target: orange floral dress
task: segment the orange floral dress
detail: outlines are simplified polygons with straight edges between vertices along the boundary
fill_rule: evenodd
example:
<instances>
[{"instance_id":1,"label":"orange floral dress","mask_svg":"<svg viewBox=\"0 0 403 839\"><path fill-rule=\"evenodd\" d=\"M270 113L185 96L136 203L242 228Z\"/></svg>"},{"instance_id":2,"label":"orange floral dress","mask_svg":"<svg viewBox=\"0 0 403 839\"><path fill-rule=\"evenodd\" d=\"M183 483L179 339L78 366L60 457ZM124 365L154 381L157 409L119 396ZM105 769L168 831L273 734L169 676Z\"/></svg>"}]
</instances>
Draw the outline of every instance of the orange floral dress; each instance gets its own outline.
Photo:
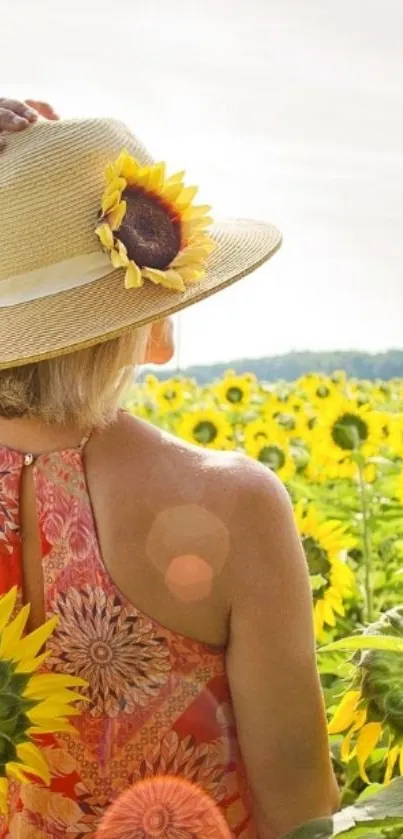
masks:
<instances>
[{"instance_id":1,"label":"orange floral dress","mask_svg":"<svg viewBox=\"0 0 403 839\"><path fill-rule=\"evenodd\" d=\"M119 794L143 779L177 776L202 789L215 802L229 826L232 836L247 839L255 837L251 816L250 797L238 745L225 666L225 652L170 631L140 611L116 588L102 561L80 447L37 457L33 466L41 540L47 616L58 615L59 623L47 646L51 653L43 670L73 674L89 681L89 703L83 703L82 714L73 721L80 734L76 737L66 734L37 738L53 773L50 788L35 779L31 785L10 784L9 816L0 820L0 839L93 839L102 816ZM0 445L0 595L16 584L21 587L21 542L19 526L19 490L25 455ZM197 835L171 806L160 831L155 823L152 836L173 839L193 839ZM132 835L144 839L150 835L140 823Z\"/></svg>"}]
</instances>

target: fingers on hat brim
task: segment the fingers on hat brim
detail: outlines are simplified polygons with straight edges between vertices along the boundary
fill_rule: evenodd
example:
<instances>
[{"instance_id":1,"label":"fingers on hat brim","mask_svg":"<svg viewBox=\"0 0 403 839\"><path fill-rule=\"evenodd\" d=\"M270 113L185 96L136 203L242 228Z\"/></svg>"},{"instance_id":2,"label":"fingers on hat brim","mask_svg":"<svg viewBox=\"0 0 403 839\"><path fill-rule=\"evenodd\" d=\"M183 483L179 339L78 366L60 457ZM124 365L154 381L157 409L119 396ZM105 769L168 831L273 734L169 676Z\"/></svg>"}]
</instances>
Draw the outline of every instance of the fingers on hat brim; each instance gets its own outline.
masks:
<instances>
[{"instance_id":1,"label":"fingers on hat brim","mask_svg":"<svg viewBox=\"0 0 403 839\"><path fill-rule=\"evenodd\" d=\"M43 117L51 121L55 121L59 119L59 115L55 112L52 106L45 102L40 101L31 99L27 99L26 104L33 108Z\"/></svg>"}]
</instances>

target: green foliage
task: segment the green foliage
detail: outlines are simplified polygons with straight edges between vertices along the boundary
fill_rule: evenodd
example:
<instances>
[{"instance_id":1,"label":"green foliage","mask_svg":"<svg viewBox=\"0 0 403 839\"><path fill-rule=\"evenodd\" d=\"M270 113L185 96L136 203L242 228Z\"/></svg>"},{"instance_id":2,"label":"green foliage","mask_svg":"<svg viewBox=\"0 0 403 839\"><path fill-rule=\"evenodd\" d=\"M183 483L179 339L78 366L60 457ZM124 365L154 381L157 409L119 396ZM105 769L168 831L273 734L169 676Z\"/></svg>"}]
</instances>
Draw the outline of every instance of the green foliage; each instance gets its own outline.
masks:
<instances>
[{"instance_id":1,"label":"green foliage","mask_svg":"<svg viewBox=\"0 0 403 839\"><path fill-rule=\"evenodd\" d=\"M336 837L340 839L384 839L387 835L384 831L389 828L398 829L397 837L401 837L403 833L403 778L399 778L386 787L380 789L372 795L365 795L353 805L345 808L331 817L314 820L288 833L283 839L332 839Z\"/></svg>"},{"instance_id":2,"label":"green foliage","mask_svg":"<svg viewBox=\"0 0 403 839\"><path fill-rule=\"evenodd\" d=\"M187 377L193 378L200 384L205 384L222 375L229 367L237 374L252 372L260 379L267 381L275 381L280 380L293 381L311 371L328 374L335 370L342 369L351 377L371 380L380 379L389 379L403 377L403 350L389 350L388 352L375 354L353 351L313 352L291 352L283 355L253 359L242 358L225 363L191 366L181 370L181 374ZM154 375L163 380L168 379L172 376L172 370L153 370Z\"/></svg>"},{"instance_id":3,"label":"green foliage","mask_svg":"<svg viewBox=\"0 0 403 839\"><path fill-rule=\"evenodd\" d=\"M335 774L339 784L343 809L336 815L301 827L286 839L329 839L334 836L367 839L403 839L403 779L387 785L390 779L403 773L403 606L403 555L403 380L379 381L380 374L385 378L403 374L403 350L374 356L357 353L331 354L294 353L283 358L232 363L233 372L216 379L229 365L187 369L187 378L172 377L167 384L150 375L129 394L128 409L194 445L240 451L273 469L286 485L293 503L310 574L318 652L318 665L331 732L330 744ZM261 456L270 448L283 455L269 462ZM216 433L201 441L199 432L203 424ZM312 370L340 371L329 376L310 374ZM235 390L242 398L235 409L231 395ZM347 379L340 367L357 378ZM299 378L290 385L284 380ZM339 433L348 430L352 436Z\"/></svg>"}]
</instances>

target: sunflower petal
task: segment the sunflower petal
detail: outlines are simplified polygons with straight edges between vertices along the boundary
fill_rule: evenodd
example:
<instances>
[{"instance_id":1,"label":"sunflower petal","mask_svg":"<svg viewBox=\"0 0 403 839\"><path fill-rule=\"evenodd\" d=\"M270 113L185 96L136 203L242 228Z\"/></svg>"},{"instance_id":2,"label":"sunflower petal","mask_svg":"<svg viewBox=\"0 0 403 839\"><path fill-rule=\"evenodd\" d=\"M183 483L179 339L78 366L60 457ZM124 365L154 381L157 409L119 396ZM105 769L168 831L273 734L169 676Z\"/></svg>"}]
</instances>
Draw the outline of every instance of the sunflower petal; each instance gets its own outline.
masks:
<instances>
[{"instance_id":1,"label":"sunflower petal","mask_svg":"<svg viewBox=\"0 0 403 839\"><path fill-rule=\"evenodd\" d=\"M332 719L329 724L328 728L329 734L337 734L347 729L351 725L355 718L355 710L361 694L359 690L355 690L351 691L348 691L343 697Z\"/></svg>"},{"instance_id":2,"label":"sunflower petal","mask_svg":"<svg viewBox=\"0 0 403 839\"><path fill-rule=\"evenodd\" d=\"M118 192L121 194L127 186L127 182L125 178L117 176L110 182L107 188L104 193L103 198L104 199L111 194Z\"/></svg>"},{"instance_id":3,"label":"sunflower petal","mask_svg":"<svg viewBox=\"0 0 403 839\"><path fill-rule=\"evenodd\" d=\"M120 153L115 163L116 173L117 171L118 175L124 177L125 169L126 171L127 166L131 164L134 159L130 155L125 147Z\"/></svg>"},{"instance_id":4,"label":"sunflower petal","mask_svg":"<svg viewBox=\"0 0 403 839\"><path fill-rule=\"evenodd\" d=\"M119 229L121 225L127 209L127 201L121 201L114 209L109 212L107 218L112 231Z\"/></svg>"},{"instance_id":5,"label":"sunflower petal","mask_svg":"<svg viewBox=\"0 0 403 839\"><path fill-rule=\"evenodd\" d=\"M182 214L182 218L186 221L192 221L195 219L200 219L209 214L212 208L210 205L190 205Z\"/></svg>"},{"instance_id":6,"label":"sunflower petal","mask_svg":"<svg viewBox=\"0 0 403 839\"><path fill-rule=\"evenodd\" d=\"M151 171L150 186L151 189L160 189L165 179L166 165L163 161L159 163L155 164Z\"/></svg>"},{"instance_id":7,"label":"sunflower petal","mask_svg":"<svg viewBox=\"0 0 403 839\"><path fill-rule=\"evenodd\" d=\"M112 249L110 253L111 263L112 261L112 266L116 269L127 267L129 261L127 255L123 256L118 250Z\"/></svg>"},{"instance_id":8,"label":"sunflower petal","mask_svg":"<svg viewBox=\"0 0 403 839\"><path fill-rule=\"evenodd\" d=\"M66 719L63 718L52 724L46 725L32 725L27 729L27 733L31 736L42 735L52 733L69 733L75 736L78 734L78 730Z\"/></svg>"},{"instance_id":9,"label":"sunflower petal","mask_svg":"<svg viewBox=\"0 0 403 839\"><path fill-rule=\"evenodd\" d=\"M213 220L211 216L207 216L203 218L190 220L183 222L185 231L186 231L187 235L191 235L200 231L202 231L209 227L213 224Z\"/></svg>"},{"instance_id":10,"label":"sunflower petal","mask_svg":"<svg viewBox=\"0 0 403 839\"><path fill-rule=\"evenodd\" d=\"M161 285L169 289L180 291L185 291L186 288L181 278L180 273L172 269L168 269L164 271L156 269L151 269L145 268L142 271L142 276L157 285Z\"/></svg>"},{"instance_id":11,"label":"sunflower petal","mask_svg":"<svg viewBox=\"0 0 403 839\"><path fill-rule=\"evenodd\" d=\"M186 174L185 170L182 170L182 171L175 173L168 178L166 179L165 184L168 185L180 183L182 183L184 179Z\"/></svg>"},{"instance_id":12,"label":"sunflower petal","mask_svg":"<svg viewBox=\"0 0 403 839\"><path fill-rule=\"evenodd\" d=\"M31 673L39 669L49 656L51 651L48 651L39 656L32 658L25 658L21 660L16 664L15 669L15 673L21 674L24 673L26 674Z\"/></svg>"},{"instance_id":13,"label":"sunflower petal","mask_svg":"<svg viewBox=\"0 0 403 839\"><path fill-rule=\"evenodd\" d=\"M366 722L367 716L367 707L365 707L356 712L355 719L352 728L354 732L358 731L363 727Z\"/></svg>"},{"instance_id":14,"label":"sunflower petal","mask_svg":"<svg viewBox=\"0 0 403 839\"><path fill-rule=\"evenodd\" d=\"M107 184L111 183L117 176L118 178L118 168L115 162L115 164L108 163L105 170L105 177Z\"/></svg>"},{"instance_id":15,"label":"sunflower petal","mask_svg":"<svg viewBox=\"0 0 403 839\"><path fill-rule=\"evenodd\" d=\"M385 784L389 783L392 777L393 773L394 767L399 756L400 747L397 745L389 749L387 755L387 762L385 774L384 779Z\"/></svg>"},{"instance_id":16,"label":"sunflower petal","mask_svg":"<svg viewBox=\"0 0 403 839\"><path fill-rule=\"evenodd\" d=\"M191 203L198 192L198 187L194 186L189 187L184 187L178 197L175 201L175 207L180 210L186 209Z\"/></svg>"},{"instance_id":17,"label":"sunflower petal","mask_svg":"<svg viewBox=\"0 0 403 839\"><path fill-rule=\"evenodd\" d=\"M84 680L80 678L62 674L51 674L41 674L33 676L30 680L23 693L24 698L41 698L46 697L61 689L69 689L75 687L88 687L88 683Z\"/></svg>"},{"instance_id":18,"label":"sunflower petal","mask_svg":"<svg viewBox=\"0 0 403 839\"><path fill-rule=\"evenodd\" d=\"M353 729L351 730L344 736L341 748L341 758L344 762L348 762L350 758L351 754L351 742L354 735Z\"/></svg>"},{"instance_id":19,"label":"sunflower petal","mask_svg":"<svg viewBox=\"0 0 403 839\"><path fill-rule=\"evenodd\" d=\"M185 284L189 284L200 281L205 278L206 274L206 270L197 265L190 265L185 267L177 269L177 272L182 279Z\"/></svg>"},{"instance_id":20,"label":"sunflower petal","mask_svg":"<svg viewBox=\"0 0 403 839\"><path fill-rule=\"evenodd\" d=\"M7 815L8 809L8 789L9 785L8 783L8 779L4 777L0 777L0 814Z\"/></svg>"},{"instance_id":21,"label":"sunflower petal","mask_svg":"<svg viewBox=\"0 0 403 839\"><path fill-rule=\"evenodd\" d=\"M318 600L315 605L314 610L314 624L315 638L320 639L323 632L324 622L324 604L323 600Z\"/></svg>"},{"instance_id":22,"label":"sunflower petal","mask_svg":"<svg viewBox=\"0 0 403 839\"><path fill-rule=\"evenodd\" d=\"M15 585L7 594L3 595L0 599L0 633L2 631L8 622L14 610L16 602L17 594L17 588Z\"/></svg>"},{"instance_id":23,"label":"sunflower petal","mask_svg":"<svg viewBox=\"0 0 403 839\"><path fill-rule=\"evenodd\" d=\"M96 228L95 232L99 239L103 247L108 250L112 250L114 246L114 237L110 225L106 223L103 223Z\"/></svg>"},{"instance_id":24,"label":"sunflower petal","mask_svg":"<svg viewBox=\"0 0 403 839\"><path fill-rule=\"evenodd\" d=\"M208 255L208 250L202 244L198 247L188 247L181 251L174 259L171 266L176 268L197 263L200 265L201 262L205 261Z\"/></svg>"},{"instance_id":25,"label":"sunflower petal","mask_svg":"<svg viewBox=\"0 0 403 839\"><path fill-rule=\"evenodd\" d=\"M365 769L365 765L369 757L379 741L382 735L382 726L380 722L369 722L360 731L357 739L356 750L358 764L361 778L367 783L370 783Z\"/></svg>"},{"instance_id":26,"label":"sunflower petal","mask_svg":"<svg viewBox=\"0 0 403 839\"><path fill-rule=\"evenodd\" d=\"M15 650L20 642L21 636L25 628L28 619L30 608L29 604L26 604L18 613L14 619L3 629L0 640L0 658L9 659L9 660L13 659Z\"/></svg>"},{"instance_id":27,"label":"sunflower petal","mask_svg":"<svg viewBox=\"0 0 403 839\"><path fill-rule=\"evenodd\" d=\"M161 191L163 198L170 202L174 203L181 193L183 188L183 185L179 183L172 183L174 184L165 185Z\"/></svg>"},{"instance_id":28,"label":"sunflower petal","mask_svg":"<svg viewBox=\"0 0 403 839\"><path fill-rule=\"evenodd\" d=\"M51 777L49 767L40 750L32 743L26 742L17 746L17 756L23 765L24 770L31 772L37 776L48 785Z\"/></svg>"},{"instance_id":29,"label":"sunflower petal","mask_svg":"<svg viewBox=\"0 0 403 839\"><path fill-rule=\"evenodd\" d=\"M145 190L149 190L152 177L151 171L149 167L140 167L136 174L136 184L143 188Z\"/></svg>"},{"instance_id":30,"label":"sunflower petal","mask_svg":"<svg viewBox=\"0 0 403 839\"><path fill-rule=\"evenodd\" d=\"M126 266L129 264L129 260L126 247L122 241L118 240L117 241L117 246L119 254L122 260L124 265Z\"/></svg>"},{"instance_id":31,"label":"sunflower petal","mask_svg":"<svg viewBox=\"0 0 403 839\"><path fill-rule=\"evenodd\" d=\"M333 627L336 625L336 622L332 607L332 606L325 598L324 603L324 620L327 625Z\"/></svg>"},{"instance_id":32,"label":"sunflower petal","mask_svg":"<svg viewBox=\"0 0 403 839\"><path fill-rule=\"evenodd\" d=\"M19 661L26 659L34 659L37 654L41 649L54 631L58 623L58 617L55 616L18 642L17 652Z\"/></svg>"},{"instance_id":33,"label":"sunflower petal","mask_svg":"<svg viewBox=\"0 0 403 839\"><path fill-rule=\"evenodd\" d=\"M134 288L140 288L143 284L143 280L142 273L140 269L135 262L131 260L126 270L125 277L125 286L127 289Z\"/></svg>"},{"instance_id":34,"label":"sunflower petal","mask_svg":"<svg viewBox=\"0 0 403 839\"><path fill-rule=\"evenodd\" d=\"M107 214L111 211L120 203L121 193L118 189L112 192L106 193L102 200L101 205L102 211L105 216Z\"/></svg>"},{"instance_id":35,"label":"sunflower petal","mask_svg":"<svg viewBox=\"0 0 403 839\"><path fill-rule=\"evenodd\" d=\"M21 764L14 761L10 761L7 765L7 775L20 783L24 784L28 784L31 782L31 778L27 775L25 773Z\"/></svg>"}]
</instances>

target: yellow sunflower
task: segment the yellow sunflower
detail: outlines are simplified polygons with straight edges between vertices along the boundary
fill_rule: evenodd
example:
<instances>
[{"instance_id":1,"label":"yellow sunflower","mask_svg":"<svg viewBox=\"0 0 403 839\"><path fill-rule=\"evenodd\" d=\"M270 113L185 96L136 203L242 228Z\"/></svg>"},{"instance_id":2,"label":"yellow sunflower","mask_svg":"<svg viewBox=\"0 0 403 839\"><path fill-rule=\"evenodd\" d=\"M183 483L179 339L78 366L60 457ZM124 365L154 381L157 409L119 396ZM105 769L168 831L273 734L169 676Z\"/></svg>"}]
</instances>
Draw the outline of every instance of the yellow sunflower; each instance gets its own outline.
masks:
<instances>
[{"instance_id":1,"label":"yellow sunflower","mask_svg":"<svg viewBox=\"0 0 403 839\"><path fill-rule=\"evenodd\" d=\"M15 587L0 598L0 812L7 812L8 783L10 778L27 784L32 776L40 778L47 785L50 781L50 771L42 753L35 743L35 735L53 732L77 732L68 720L71 716L82 713L73 703L84 700L83 696L70 688L85 687L87 683L81 679L66 675L52 674L40 674L36 672L47 658L47 653L39 653L56 626L57 619L52 619L33 632L23 637L23 633L29 616L29 605L25 606L12 618L16 603L17 591Z\"/></svg>"},{"instance_id":2,"label":"yellow sunflower","mask_svg":"<svg viewBox=\"0 0 403 839\"><path fill-rule=\"evenodd\" d=\"M241 375L235 375L231 372L226 374L219 383L212 387L212 391L221 403L232 410L244 410L249 406L254 383L251 374Z\"/></svg>"},{"instance_id":3,"label":"yellow sunflower","mask_svg":"<svg viewBox=\"0 0 403 839\"><path fill-rule=\"evenodd\" d=\"M398 412L394 413L388 412L383 413L384 423L383 429L385 437L386 445L392 455L403 459L403 412Z\"/></svg>"},{"instance_id":4,"label":"yellow sunflower","mask_svg":"<svg viewBox=\"0 0 403 839\"><path fill-rule=\"evenodd\" d=\"M143 386L145 390L150 391L154 391L154 389L158 388L160 381L155 375L151 374L147 374L144 378L144 381Z\"/></svg>"},{"instance_id":5,"label":"yellow sunflower","mask_svg":"<svg viewBox=\"0 0 403 839\"><path fill-rule=\"evenodd\" d=\"M275 422L262 419L258 419L246 425L245 430L245 441L244 445L246 453L275 472L281 480L286 481L292 478L296 470L296 466L292 455L292 451L289 438L286 432L279 427Z\"/></svg>"},{"instance_id":6,"label":"yellow sunflower","mask_svg":"<svg viewBox=\"0 0 403 839\"><path fill-rule=\"evenodd\" d=\"M290 399L282 400L278 398L269 401L265 407L263 416L271 423L275 423L281 429L291 438L302 438L306 422L306 416L303 409L303 402L296 398L295 401Z\"/></svg>"},{"instance_id":7,"label":"yellow sunflower","mask_svg":"<svg viewBox=\"0 0 403 839\"><path fill-rule=\"evenodd\" d=\"M326 466L333 464L340 464L344 461L348 462L351 456L355 451L359 451L364 457L369 457L377 454L383 441L382 422L382 416L367 406L358 406L355 401L342 397L335 400L331 400L317 415L313 430L314 446L319 461Z\"/></svg>"},{"instance_id":8,"label":"yellow sunflower","mask_svg":"<svg viewBox=\"0 0 403 839\"><path fill-rule=\"evenodd\" d=\"M323 581L314 589L314 621L316 638L320 639L323 635L325 625L334 627L336 623L336 615L344 616L344 608L343 601L352 594L354 586L354 574L345 561L346 552L356 544L356 540L339 521L331 520L323 520L316 509L312 506L306 508L302 502L298 502L295 508L296 521L307 560L310 575Z\"/></svg>"},{"instance_id":9,"label":"yellow sunflower","mask_svg":"<svg viewBox=\"0 0 403 839\"><path fill-rule=\"evenodd\" d=\"M156 402L160 413L166 413L180 410L185 403L186 395L186 391L182 381L170 379L158 383L158 385L154 387L152 394L153 398Z\"/></svg>"},{"instance_id":10,"label":"yellow sunflower","mask_svg":"<svg viewBox=\"0 0 403 839\"><path fill-rule=\"evenodd\" d=\"M321 374L310 373L300 378L297 382L297 388L316 406L321 405L326 402L333 399L340 393L344 383L332 380L331 377Z\"/></svg>"},{"instance_id":11,"label":"yellow sunflower","mask_svg":"<svg viewBox=\"0 0 403 839\"><path fill-rule=\"evenodd\" d=\"M399 766L399 773L403 776L403 658L401 653L372 649L360 652L356 661L356 670L351 687L343 697L329 725L329 734L344 734L341 753L342 759L347 762L356 755L361 776L365 782L369 783L365 767L372 752L382 740L388 748L385 757L386 765L385 784L391 780L396 764ZM366 628L363 634L403 637L403 607L395 607L382 615L380 619Z\"/></svg>"},{"instance_id":12,"label":"yellow sunflower","mask_svg":"<svg viewBox=\"0 0 403 839\"><path fill-rule=\"evenodd\" d=\"M183 292L189 284L200 281L205 275L205 264L208 257L215 248L215 244L205 231L213 223L208 214L211 208L204 205L194 206L192 202L198 191L196 187L186 187L183 182L184 173L180 172L168 178L165 173L165 163L143 166L124 149L115 162L108 165L105 173L107 186L102 200L100 217L96 232L104 249L109 252L113 267L125 269L125 284L127 288L140 288L146 279L169 289Z\"/></svg>"},{"instance_id":13,"label":"yellow sunflower","mask_svg":"<svg viewBox=\"0 0 403 839\"><path fill-rule=\"evenodd\" d=\"M352 481L357 479L358 473L358 468L356 464L352 459L350 455L337 459L326 459L320 449L313 440L306 435L304 439L307 441L310 440L310 458L306 474L308 479L320 483L342 479ZM366 463L363 468L363 473L365 481L369 484L374 482L377 476L377 469L375 463Z\"/></svg>"},{"instance_id":14,"label":"yellow sunflower","mask_svg":"<svg viewBox=\"0 0 403 839\"><path fill-rule=\"evenodd\" d=\"M334 370L330 375L330 379L333 383L338 385L345 388L348 378L346 372L343 370Z\"/></svg>"},{"instance_id":15,"label":"yellow sunflower","mask_svg":"<svg viewBox=\"0 0 403 839\"><path fill-rule=\"evenodd\" d=\"M207 448L218 449L230 449L234 448L231 425L223 413L213 408L204 408L197 410L183 413L175 429L178 436L194 444Z\"/></svg>"}]
</instances>

